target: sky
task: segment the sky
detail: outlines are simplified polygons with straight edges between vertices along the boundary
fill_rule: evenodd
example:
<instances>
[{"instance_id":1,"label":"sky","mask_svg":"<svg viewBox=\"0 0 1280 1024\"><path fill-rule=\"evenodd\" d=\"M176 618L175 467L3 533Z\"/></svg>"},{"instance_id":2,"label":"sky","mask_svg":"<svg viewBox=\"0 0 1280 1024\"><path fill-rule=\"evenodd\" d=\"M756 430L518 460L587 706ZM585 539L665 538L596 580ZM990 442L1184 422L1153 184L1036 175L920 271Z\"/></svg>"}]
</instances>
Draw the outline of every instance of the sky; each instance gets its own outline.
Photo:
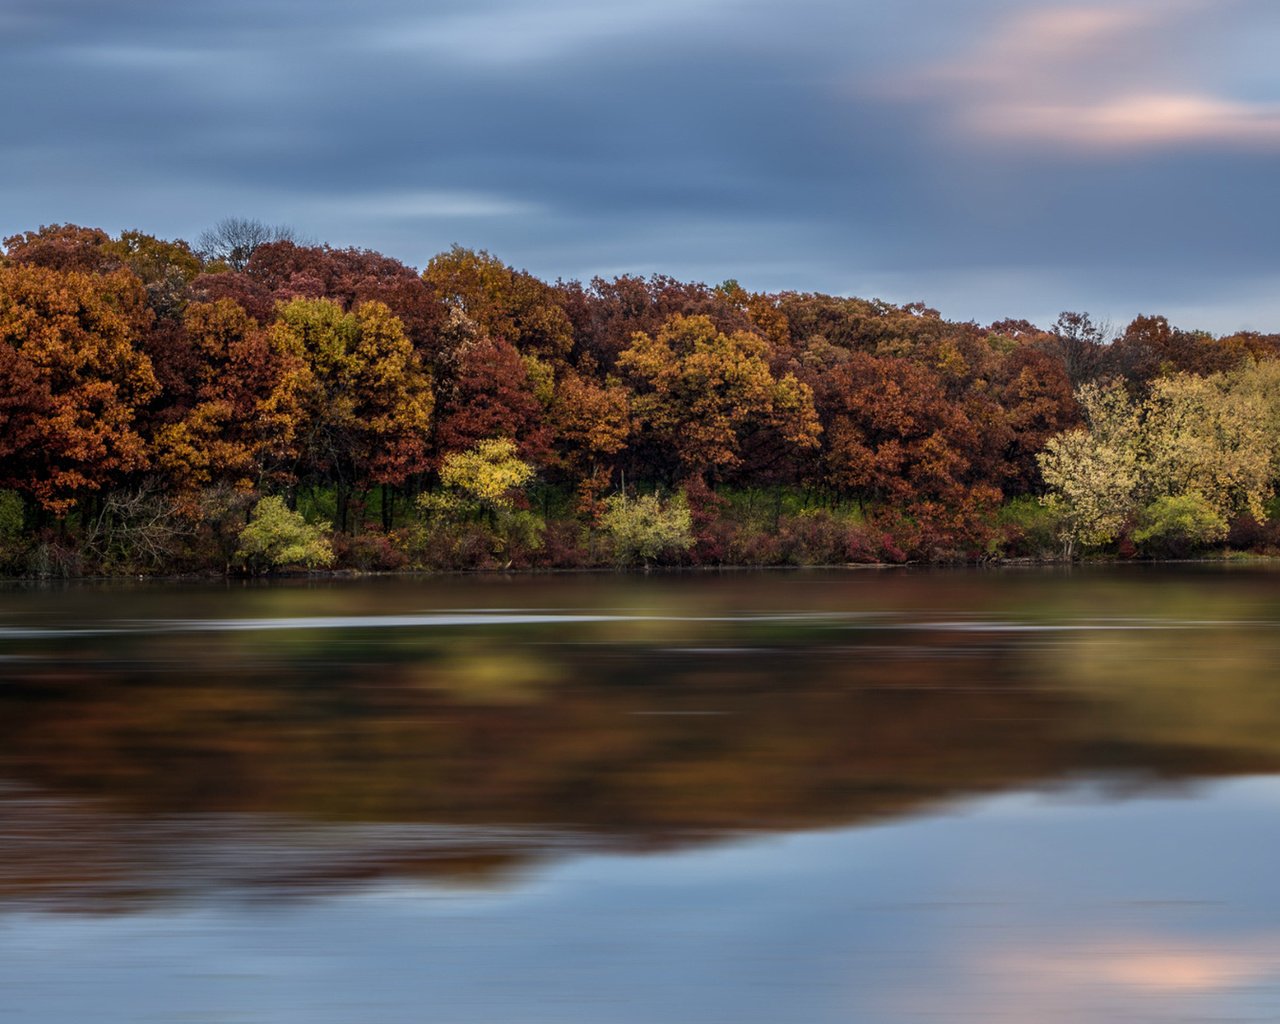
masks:
<instances>
[{"instance_id":1,"label":"sky","mask_svg":"<svg viewBox=\"0 0 1280 1024\"><path fill-rule=\"evenodd\" d=\"M752 290L804 290L927 303L954 320L1024 317L1045 325L1068 308L1120 327L1135 315L1160 313L1184 328L1280 330L1280 5L1271 0L1112 0L1105 4L1034 0L563 0L165 0L4 0L0 5L0 91L7 103L0 143L0 234L66 222L189 239L229 215L287 224L314 241L379 250L418 267L453 243L487 250L546 279L660 273L714 283L733 277Z\"/></svg>"}]
</instances>

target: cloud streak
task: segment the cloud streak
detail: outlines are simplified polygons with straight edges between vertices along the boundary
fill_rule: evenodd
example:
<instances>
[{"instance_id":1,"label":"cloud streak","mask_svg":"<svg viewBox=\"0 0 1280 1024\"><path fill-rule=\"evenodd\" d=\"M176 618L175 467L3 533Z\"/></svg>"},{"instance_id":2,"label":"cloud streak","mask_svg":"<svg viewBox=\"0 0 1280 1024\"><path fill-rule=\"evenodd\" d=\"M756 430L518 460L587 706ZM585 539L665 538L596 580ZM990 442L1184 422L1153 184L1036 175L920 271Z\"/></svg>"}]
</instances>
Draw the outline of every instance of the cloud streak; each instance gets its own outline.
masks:
<instances>
[{"instance_id":1,"label":"cloud streak","mask_svg":"<svg viewBox=\"0 0 1280 1024\"><path fill-rule=\"evenodd\" d=\"M958 59L951 58L912 71L897 88L903 99L934 104L947 130L1001 142L1026 143L1105 152L1200 146L1280 148L1280 104L1218 93L1209 83L1187 82L1188 72L1205 64L1189 59L1182 46L1183 37L1220 11L1220 6L1187 0L1177 3L1131 0L1126 5L1102 7L1060 3L1012 13L999 20Z\"/></svg>"},{"instance_id":2,"label":"cloud streak","mask_svg":"<svg viewBox=\"0 0 1280 1024\"><path fill-rule=\"evenodd\" d=\"M357 43L376 51L430 56L453 63L486 67L509 73L514 68L540 64L652 33L668 35L686 30L689 25L729 7L733 0L651 0L642 4L606 4L576 0L557 0L536 6L516 2L466 10L420 14L415 17L384 22L357 34Z\"/></svg>"},{"instance_id":3,"label":"cloud streak","mask_svg":"<svg viewBox=\"0 0 1280 1024\"><path fill-rule=\"evenodd\" d=\"M379 193L362 196L336 195L325 201L349 217L432 219L483 218L538 215L544 212L539 205L498 195L475 192L438 190L415 190Z\"/></svg>"},{"instance_id":4,"label":"cloud streak","mask_svg":"<svg viewBox=\"0 0 1280 1024\"><path fill-rule=\"evenodd\" d=\"M1040 141L1074 147L1121 150L1138 148L1206 144L1233 146L1280 147L1280 105L1243 103L1207 95L1161 93L1114 96L1095 103L1004 103L981 107L971 112L966 121L973 130L992 137Z\"/></svg>"}]
</instances>

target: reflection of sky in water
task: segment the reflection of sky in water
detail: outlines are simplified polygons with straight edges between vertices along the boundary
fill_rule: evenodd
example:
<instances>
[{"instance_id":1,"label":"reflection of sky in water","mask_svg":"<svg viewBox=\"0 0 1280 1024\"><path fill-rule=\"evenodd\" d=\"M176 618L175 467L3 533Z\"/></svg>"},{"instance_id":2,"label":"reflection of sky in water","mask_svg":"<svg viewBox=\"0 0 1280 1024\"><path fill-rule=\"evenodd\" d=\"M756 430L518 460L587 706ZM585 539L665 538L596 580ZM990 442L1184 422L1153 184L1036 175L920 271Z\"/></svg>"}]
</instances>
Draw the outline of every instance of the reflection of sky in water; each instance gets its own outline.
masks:
<instances>
[{"instance_id":1,"label":"reflection of sky in water","mask_svg":"<svg viewBox=\"0 0 1280 1024\"><path fill-rule=\"evenodd\" d=\"M478 892L390 885L304 902L165 909L111 916L12 913L0 915L0 1018L37 1024L140 1021L403 1022L737 1022L1062 1021L1275 1020L1280 1014L1280 778L1251 778L1161 797L1109 802L1079 788L1048 795L1015 794L964 804L948 813L867 828L795 834L669 854L580 857L539 869L512 887Z\"/></svg>"}]
</instances>

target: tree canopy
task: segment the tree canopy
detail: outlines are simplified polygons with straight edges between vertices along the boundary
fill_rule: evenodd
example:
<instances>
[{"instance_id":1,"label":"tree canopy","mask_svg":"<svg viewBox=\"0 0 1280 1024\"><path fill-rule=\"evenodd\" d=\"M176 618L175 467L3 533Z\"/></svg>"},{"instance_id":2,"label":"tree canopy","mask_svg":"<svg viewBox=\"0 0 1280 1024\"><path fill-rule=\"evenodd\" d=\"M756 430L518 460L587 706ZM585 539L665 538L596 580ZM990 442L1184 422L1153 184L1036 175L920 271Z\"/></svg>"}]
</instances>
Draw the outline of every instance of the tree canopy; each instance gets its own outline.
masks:
<instances>
[{"instance_id":1,"label":"tree canopy","mask_svg":"<svg viewBox=\"0 0 1280 1024\"><path fill-rule=\"evenodd\" d=\"M547 282L483 250L454 246L417 269L376 251L305 243L287 228L229 218L196 243L57 222L8 237L0 261L0 503L21 510L21 528L0 546L0 562L29 545L33 564L88 564L113 516L166 524L166 535L206 545L190 565L226 563L249 511L266 497L335 525L339 563L401 565L431 558L406 538L443 503L432 495L466 496L476 514L454 522L448 565L509 563L524 537L545 536L546 564L582 564L609 558L605 522L659 507L633 496L662 491L688 507L693 543L672 557L696 561L985 557L1057 533L1069 550L1156 551L1239 538L1280 548L1267 517L1280 469L1280 335L1244 332L1219 338L1148 313L1116 331L1083 312L1065 312L1048 328L1011 318L985 325L951 321L928 305L800 292L756 293L731 279L715 286L658 275ZM519 464L531 475L507 486L509 509L479 484ZM1041 511L1038 525L996 512L1009 504ZM466 529L500 529L500 544L473 542Z\"/></svg>"}]
</instances>

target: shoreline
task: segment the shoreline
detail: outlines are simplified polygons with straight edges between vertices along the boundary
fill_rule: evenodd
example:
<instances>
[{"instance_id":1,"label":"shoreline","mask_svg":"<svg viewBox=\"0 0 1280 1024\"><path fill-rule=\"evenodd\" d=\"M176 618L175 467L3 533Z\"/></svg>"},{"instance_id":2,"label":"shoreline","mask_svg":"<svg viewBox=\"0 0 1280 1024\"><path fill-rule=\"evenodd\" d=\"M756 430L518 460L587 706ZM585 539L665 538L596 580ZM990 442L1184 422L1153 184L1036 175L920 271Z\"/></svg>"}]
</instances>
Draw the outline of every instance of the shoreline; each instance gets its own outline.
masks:
<instances>
[{"instance_id":1,"label":"shoreline","mask_svg":"<svg viewBox=\"0 0 1280 1024\"><path fill-rule=\"evenodd\" d=\"M795 565L743 565L627 566L374 570L345 569L283 571L259 574L209 572L67 576L0 576L0 585L99 583L175 583L321 581L466 577L522 577L579 575L666 576L783 572L853 572L1045 569L1049 568L1076 569L1126 567L1280 565L1280 555L1230 553L1213 557L1187 558L1137 558L1099 557L1080 560L1044 559L1025 557L987 559L979 561L924 561L857 563L830 563Z\"/></svg>"}]
</instances>

